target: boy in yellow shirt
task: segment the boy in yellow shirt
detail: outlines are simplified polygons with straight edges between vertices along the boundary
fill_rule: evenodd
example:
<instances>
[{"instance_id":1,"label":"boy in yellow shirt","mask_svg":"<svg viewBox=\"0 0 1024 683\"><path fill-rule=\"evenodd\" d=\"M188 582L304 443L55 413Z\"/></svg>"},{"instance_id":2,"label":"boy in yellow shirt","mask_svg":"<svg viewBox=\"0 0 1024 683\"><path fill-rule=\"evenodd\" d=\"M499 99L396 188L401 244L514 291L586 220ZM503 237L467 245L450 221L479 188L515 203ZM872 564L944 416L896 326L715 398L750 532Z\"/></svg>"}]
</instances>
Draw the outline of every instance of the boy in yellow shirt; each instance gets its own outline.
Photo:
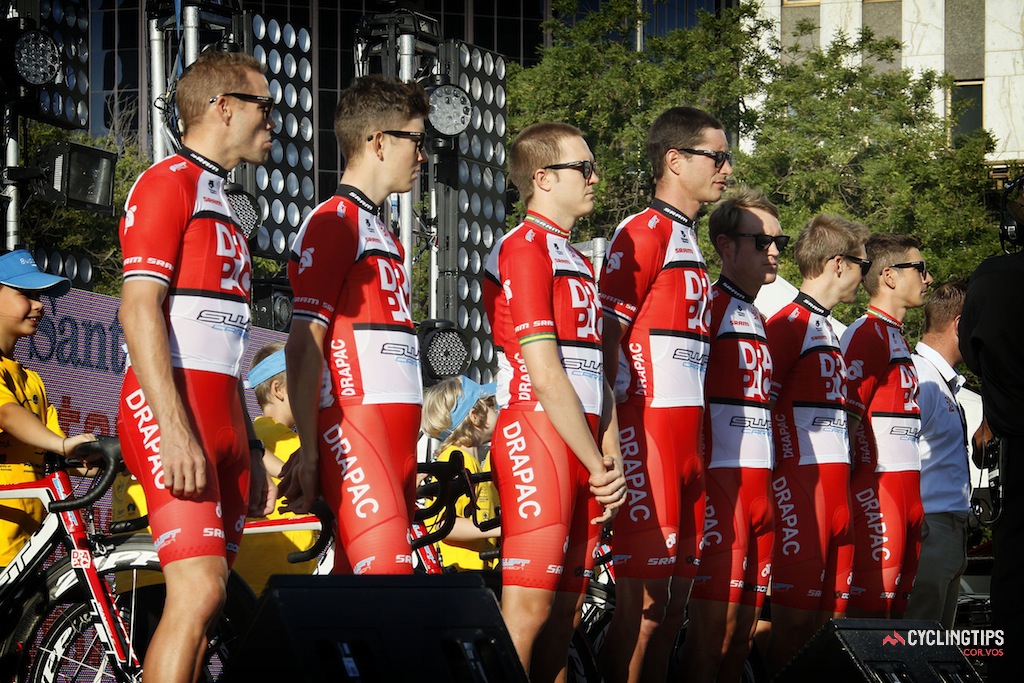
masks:
<instances>
[{"instance_id":1,"label":"boy in yellow shirt","mask_svg":"<svg viewBox=\"0 0 1024 683\"><path fill-rule=\"evenodd\" d=\"M48 402L42 380L37 373L24 367L12 357L18 339L34 335L44 314L42 295L57 297L67 293L72 285L68 279L41 272L29 251L19 249L0 256L0 484L24 483L40 479L44 472L44 456L47 451L71 457L80 444L95 440L93 433L66 438L59 425L55 408ZM13 499L0 502L0 567L9 564L41 522L45 511L39 499Z\"/></svg>"}]
</instances>

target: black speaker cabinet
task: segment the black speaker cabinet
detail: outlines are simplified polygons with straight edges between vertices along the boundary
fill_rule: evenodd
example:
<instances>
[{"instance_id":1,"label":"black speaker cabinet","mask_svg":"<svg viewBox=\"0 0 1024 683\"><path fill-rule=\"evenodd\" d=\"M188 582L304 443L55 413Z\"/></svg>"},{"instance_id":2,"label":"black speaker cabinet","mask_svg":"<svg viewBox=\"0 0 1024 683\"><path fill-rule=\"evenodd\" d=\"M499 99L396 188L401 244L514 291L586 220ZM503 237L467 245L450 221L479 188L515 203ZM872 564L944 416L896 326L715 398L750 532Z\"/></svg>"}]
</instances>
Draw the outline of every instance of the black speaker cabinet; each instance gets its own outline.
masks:
<instances>
[{"instance_id":1,"label":"black speaker cabinet","mask_svg":"<svg viewBox=\"0 0 1024 683\"><path fill-rule=\"evenodd\" d=\"M954 644L929 645L921 643L918 636L911 637L909 631L938 631L940 636L946 636L945 630L935 621L921 620L831 619L773 680L777 683L805 683L809 681L827 681L833 683L983 683L981 679L964 656L961 648Z\"/></svg>"},{"instance_id":2,"label":"black speaker cabinet","mask_svg":"<svg viewBox=\"0 0 1024 683\"><path fill-rule=\"evenodd\" d=\"M257 608L257 613L248 635L232 654L223 680L236 683L257 681L393 683L403 681L432 681L459 683L519 683L527 680L503 621L494 595L484 587L482 578L468 573L436 576L272 576Z\"/></svg>"}]
</instances>

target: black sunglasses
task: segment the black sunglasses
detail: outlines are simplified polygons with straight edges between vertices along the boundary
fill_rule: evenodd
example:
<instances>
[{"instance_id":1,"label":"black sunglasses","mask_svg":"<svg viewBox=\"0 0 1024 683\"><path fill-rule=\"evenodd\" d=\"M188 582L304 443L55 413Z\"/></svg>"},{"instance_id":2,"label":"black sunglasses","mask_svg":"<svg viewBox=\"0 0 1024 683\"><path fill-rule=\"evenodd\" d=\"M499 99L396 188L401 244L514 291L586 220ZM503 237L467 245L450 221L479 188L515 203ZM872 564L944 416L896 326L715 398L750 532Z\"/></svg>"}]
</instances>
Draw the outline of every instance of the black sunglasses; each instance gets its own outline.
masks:
<instances>
[{"instance_id":1,"label":"black sunglasses","mask_svg":"<svg viewBox=\"0 0 1024 683\"><path fill-rule=\"evenodd\" d=\"M922 278L926 278L928 273L925 261L921 260L922 261L907 262L894 264L890 267L903 269L908 268L912 268L917 270Z\"/></svg>"},{"instance_id":2,"label":"black sunglasses","mask_svg":"<svg viewBox=\"0 0 1024 683\"><path fill-rule=\"evenodd\" d=\"M845 259L859 265L862 273L862 277L866 277L872 264L871 260L846 254L840 255Z\"/></svg>"},{"instance_id":3,"label":"black sunglasses","mask_svg":"<svg viewBox=\"0 0 1024 683\"><path fill-rule=\"evenodd\" d=\"M399 138L413 140L416 144L417 150L422 152L424 148L426 136L425 132L408 131L398 130L383 130L382 133L388 135ZM372 134L366 138L368 142L374 139Z\"/></svg>"},{"instance_id":4,"label":"black sunglasses","mask_svg":"<svg viewBox=\"0 0 1024 683\"><path fill-rule=\"evenodd\" d=\"M676 151L692 154L701 155L710 158L714 160L716 170L721 168L727 161L732 165L732 156L731 152L689 148L676 148Z\"/></svg>"},{"instance_id":5,"label":"black sunglasses","mask_svg":"<svg viewBox=\"0 0 1024 683\"><path fill-rule=\"evenodd\" d=\"M754 239L755 249L759 251L766 251L773 242L775 244L779 252L784 251L791 238L786 235L769 235L761 233L757 234L743 233L735 233L732 237L741 237Z\"/></svg>"},{"instance_id":6,"label":"black sunglasses","mask_svg":"<svg viewBox=\"0 0 1024 683\"><path fill-rule=\"evenodd\" d=\"M581 172L585 181L589 181L593 174L597 168L596 162L587 160L577 161L560 163L544 166L544 169L558 170L559 169L574 169Z\"/></svg>"},{"instance_id":7,"label":"black sunglasses","mask_svg":"<svg viewBox=\"0 0 1024 683\"><path fill-rule=\"evenodd\" d=\"M272 97L242 93L222 93L210 98L209 103L211 104L217 101L220 97L230 97L244 101L261 105L261 110L266 121L270 119L273 109L274 103Z\"/></svg>"}]
</instances>

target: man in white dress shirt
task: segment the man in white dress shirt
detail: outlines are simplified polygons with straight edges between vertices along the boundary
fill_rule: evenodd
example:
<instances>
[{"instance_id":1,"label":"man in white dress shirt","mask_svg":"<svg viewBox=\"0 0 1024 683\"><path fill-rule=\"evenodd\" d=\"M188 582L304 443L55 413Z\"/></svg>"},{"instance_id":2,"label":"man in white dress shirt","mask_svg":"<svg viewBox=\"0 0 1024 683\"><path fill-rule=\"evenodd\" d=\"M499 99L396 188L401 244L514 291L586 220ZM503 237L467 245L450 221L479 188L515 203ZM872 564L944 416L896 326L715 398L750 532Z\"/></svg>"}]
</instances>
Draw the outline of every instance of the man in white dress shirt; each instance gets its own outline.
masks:
<instances>
[{"instance_id":1,"label":"man in white dress shirt","mask_svg":"<svg viewBox=\"0 0 1024 683\"><path fill-rule=\"evenodd\" d=\"M912 356L919 381L918 403L921 411L920 449L921 455L921 495L925 513L918 573L911 594L905 618L935 619L947 628L952 628L955 619L960 579L966 568L967 525L970 502L970 480L965 422L956 395L965 380L954 368L962 361L959 345L958 325L966 291L964 281L953 281L933 290L925 305L925 331Z\"/></svg>"}]
</instances>

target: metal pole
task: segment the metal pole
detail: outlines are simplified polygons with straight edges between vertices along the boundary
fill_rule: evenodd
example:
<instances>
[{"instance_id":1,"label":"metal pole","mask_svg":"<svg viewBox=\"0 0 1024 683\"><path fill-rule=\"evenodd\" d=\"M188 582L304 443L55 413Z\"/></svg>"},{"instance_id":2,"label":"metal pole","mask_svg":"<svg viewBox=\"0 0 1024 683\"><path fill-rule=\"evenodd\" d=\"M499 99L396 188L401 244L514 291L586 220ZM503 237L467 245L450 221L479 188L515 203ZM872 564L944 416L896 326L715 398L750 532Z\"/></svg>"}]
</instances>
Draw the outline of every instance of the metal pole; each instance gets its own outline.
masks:
<instances>
[{"instance_id":1,"label":"metal pole","mask_svg":"<svg viewBox=\"0 0 1024 683\"><path fill-rule=\"evenodd\" d=\"M150 57L150 98L151 144L153 159L156 163L169 155L163 114L158 107L158 103L165 93L166 87L165 58L165 38L158 19L154 18L149 20L148 25ZM165 102L165 106L169 106L170 102Z\"/></svg>"},{"instance_id":2,"label":"metal pole","mask_svg":"<svg viewBox=\"0 0 1024 683\"><path fill-rule=\"evenodd\" d=\"M20 236L19 224L20 200L20 193L17 184L11 183L3 186L3 193L9 200L6 213L5 248L12 251L18 244ZM5 106L3 113L3 130L5 138L5 168L12 169L19 166L19 148L17 124L17 117L9 106Z\"/></svg>"},{"instance_id":3,"label":"metal pole","mask_svg":"<svg viewBox=\"0 0 1024 683\"><path fill-rule=\"evenodd\" d=\"M200 8L196 5L186 5L183 10L183 15L182 24L183 28L182 39L182 48L184 55L184 61L183 66L187 67L197 60L199 55L200 47L199 42Z\"/></svg>"},{"instance_id":4,"label":"metal pole","mask_svg":"<svg viewBox=\"0 0 1024 683\"><path fill-rule=\"evenodd\" d=\"M399 217L400 239L404 252L404 262L407 274L411 277L412 268L414 204L419 198L419 188L418 183L413 186L412 191L399 194ZM399 78L403 81L412 81L415 75L415 36L410 34L398 36Z\"/></svg>"}]
</instances>

